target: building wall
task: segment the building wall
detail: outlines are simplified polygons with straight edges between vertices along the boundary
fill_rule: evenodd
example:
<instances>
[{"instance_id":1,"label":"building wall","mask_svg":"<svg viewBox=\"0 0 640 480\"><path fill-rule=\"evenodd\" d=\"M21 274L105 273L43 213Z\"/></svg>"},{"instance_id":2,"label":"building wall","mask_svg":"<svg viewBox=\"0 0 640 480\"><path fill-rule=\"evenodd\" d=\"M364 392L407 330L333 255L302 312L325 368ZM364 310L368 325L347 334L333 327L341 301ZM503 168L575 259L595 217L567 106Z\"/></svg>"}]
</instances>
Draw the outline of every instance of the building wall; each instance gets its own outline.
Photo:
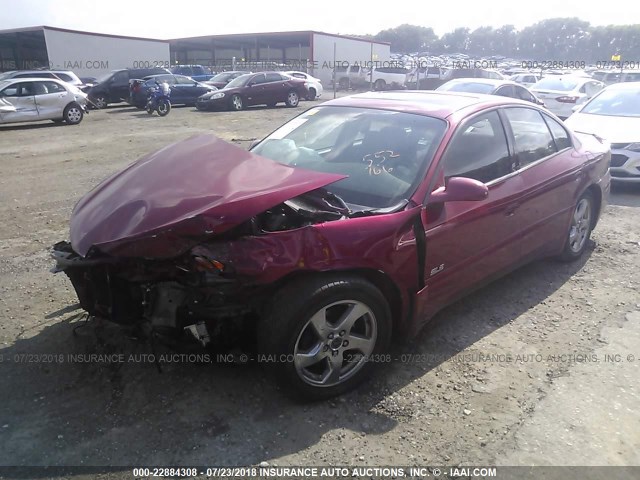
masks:
<instances>
[{"instance_id":1,"label":"building wall","mask_svg":"<svg viewBox=\"0 0 640 480\"><path fill-rule=\"evenodd\" d=\"M55 30L45 29L45 37L51 69L73 70L77 75L98 77L112 70L126 68L143 68L170 65L169 42L122 38L97 35L63 32Z\"/></svg>"},{"instance_id":2,"label":"building wall","mask_svg":"<svg viewBox=\"0 0 640 480\"><path fill-rule=\"evenodd\" d=\"M321 79L325 86L329 86L333 76L334 60L334 43L336 48L335 59L335 63L339 65L343 63L352 64L356 62L363 64L366 62L382 62L390 60L390 46L383 44L351 39L316 33L314 33L312 50L313 58L313 72L308 72ZM372 44L373 46L373 56L372 53Z\"/></svg>"}]
</instances>

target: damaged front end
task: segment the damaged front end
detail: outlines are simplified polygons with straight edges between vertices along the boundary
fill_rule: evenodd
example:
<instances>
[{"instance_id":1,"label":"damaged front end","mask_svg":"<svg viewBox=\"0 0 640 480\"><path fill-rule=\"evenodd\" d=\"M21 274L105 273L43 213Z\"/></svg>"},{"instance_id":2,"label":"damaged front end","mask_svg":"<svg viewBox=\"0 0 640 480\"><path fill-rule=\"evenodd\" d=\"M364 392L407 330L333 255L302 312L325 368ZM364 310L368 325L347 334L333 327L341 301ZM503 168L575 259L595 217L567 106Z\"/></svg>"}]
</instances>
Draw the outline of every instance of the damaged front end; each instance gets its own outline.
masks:
<instances>
[{"instance_id":1,"label":"damaged front end","mask_svg":"<svg viewBox=\"0 0 640 480\"><path fill-rule=\"evenodd\" d=\"M144 330L176 339L186 333L205 346L212 342L216 346L226 346L233 343L262 315L265 303L272 292L273 286L253 276L266 268L247 267L254 249L257 259L265 254L263 239L273 233L297 230L317 224L349 218L349 209L339 198L322 188L285 201L254 216L223 233L212 238L207 232L185 236L182 242L171 241L171 246L179 245L186 250L173 257L146 258L132 254L145 251L145 244L167 237L160 232L153 235L105 244L100 247L92 246L84 257L77 253L70 242L60 242L53 246L52 255L56 262L53 272L64 272L72 282L81 306L89 315L127 326L145 326ZM290 264L300 253L293 247L288 255L283 249L288 249L285 239L277 239L274 244L285 243L266 255L287 257ZM180 228L173 226L171 234L179 236ZM198 218L191 218L189 224L197 223Z\"/></svg>"}]
</instances>

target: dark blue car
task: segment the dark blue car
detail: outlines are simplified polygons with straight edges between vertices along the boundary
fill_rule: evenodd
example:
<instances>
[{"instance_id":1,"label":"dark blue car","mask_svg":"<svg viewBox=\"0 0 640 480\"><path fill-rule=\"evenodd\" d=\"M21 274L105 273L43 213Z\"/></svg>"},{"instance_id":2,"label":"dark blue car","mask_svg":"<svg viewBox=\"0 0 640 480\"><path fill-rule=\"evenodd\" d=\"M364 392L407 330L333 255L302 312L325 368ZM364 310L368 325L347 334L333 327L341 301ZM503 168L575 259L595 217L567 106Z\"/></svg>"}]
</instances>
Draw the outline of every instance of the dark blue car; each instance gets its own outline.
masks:
<instances>
[{"instance_id":1,"label":"dark blue car","mask_svg":"<svg viewBox=\"0 0 640 480\"><path fill-rule=\"evenodd\" d=\"M182 104L191 106L195 105L198 97L209 92L216 91L215 87L203 84L183 75L163 74L144 77L142 80L131 80L129 88L129 104L133 105L141 109L145 107L149 90L158 83L168 82L171 91L170 96L172 105L178 105Z\"/></svg>"}]
</instances>

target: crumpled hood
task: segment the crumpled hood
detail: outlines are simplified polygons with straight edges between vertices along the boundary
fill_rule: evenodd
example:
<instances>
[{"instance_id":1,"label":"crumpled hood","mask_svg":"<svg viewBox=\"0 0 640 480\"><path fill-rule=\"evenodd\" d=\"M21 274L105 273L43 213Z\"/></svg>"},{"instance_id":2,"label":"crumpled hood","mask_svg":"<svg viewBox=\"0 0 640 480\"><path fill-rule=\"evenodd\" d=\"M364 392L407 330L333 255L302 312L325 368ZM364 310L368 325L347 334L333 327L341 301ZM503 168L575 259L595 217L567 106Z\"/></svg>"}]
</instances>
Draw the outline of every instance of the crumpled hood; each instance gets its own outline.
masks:
<instances>
[{"instance_id":1,"label":"crumpled hood","mask_svg":"<svg viewBox=\"0 0 640 480\"><path fill-rule=\"evenodd\" d=\"M211 135L197 135L148 155L103 181L76 204L71 217L70 234L73 250L85 257L93 245L105 253L152 258L168 258L178 255L207 237L219 234L282 202L342 179L343 175L323 173L287 166L254 154Z\"/></svg>"}]
</instances>

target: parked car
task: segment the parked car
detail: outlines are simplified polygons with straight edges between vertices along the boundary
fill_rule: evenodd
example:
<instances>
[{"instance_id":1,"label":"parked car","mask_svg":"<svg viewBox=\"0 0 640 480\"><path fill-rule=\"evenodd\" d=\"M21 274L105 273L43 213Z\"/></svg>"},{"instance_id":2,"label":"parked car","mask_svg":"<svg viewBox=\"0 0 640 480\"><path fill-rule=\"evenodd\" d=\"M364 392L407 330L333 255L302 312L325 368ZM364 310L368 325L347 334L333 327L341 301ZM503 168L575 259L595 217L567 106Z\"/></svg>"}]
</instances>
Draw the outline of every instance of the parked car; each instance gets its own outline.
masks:
<instances>
[{"instance_id":1,"label":"parked car","mask_svg":"<svg viewBox=\"0 0 640 480\"><path fill-rule=\"evenodd\" d=\"M84 91L87 86L85 82L76 75L73 71L65 70L18 70L14 71L9 71L0 74L0 80L15 78L45 78L61 80L78 88Z\"/></svg>"},{"instance_id":2,"label":"parked car","mask_svg":"<svg viewBox=\"0 0 640 480\"><path fill-rule=\"evenodd\" d=\"M532 73L519 73L509 77L510 80L520 84L526 87L531 87L541 79L541 75L536 74Z\"/></svg>"},{"instance_id":3,"label":"parked car","mask_svg":"<svg viewBox=\"0 0 640 480\"><path fill-rule=\"evenodd\" d=\"M86 95L76 87L60 80L39 78L13 78L0 81L0 124L46 120L51 120L55 122L65 122L70 125L78 124L82 121L85 110L87 99Z\"/></svg>"},{"instance_id":4,"label":"parked car","mask_svg":"<svg viewBox=\"0 0 640 480\"><path fill-rule=\"evenodd\" d=\"M568 75L554 76L544 77L531 88L532 93L543 101L548 109L562 119L566 119L572 112L573 107L584 103L592 97L605 86L602 82L588 78Z\"/></svg>"},{"instance_id":5,"label":"parked car","mask_svg":"<svg viewBox=\"0 0 640 480\"><path fill-rule=\"evenodd\" d=\"M190 77L194 80L201 82L210 80L215 74L209 67L205 67L201 65L177 65L170 69L172 74L176 75L180 75Z\"/></svg>"},{"instance_id":6,"label":"parked car","mask_svg":"<svg viewBox=\"0 0 640 480\"><path fill-rule=\"evenodd\" d=\"M395 67L374 67L371 69L363 65L354 64L349 66L340 66L336 67L336 81L338 86L342 89L349 89L368 88L372 86L374 90L403 89L411 70L407 68Z\"/></svg>"},{"instance_id":7,"label":"parked car","mask_svg":"<svg viewBox=\"0 0 640 480\"><path fill-rule=\"evenodd\" d=\"M609 86L594 96L591 100L579 107L564 123L576 131L594 134L610 142L612 151L610 172L613 180L617 182L640 183L640 82L633 83L620 83Z\"/></svg>"},{"instance_id":8,"label":"parked car","mask_svg":"<svg viewBox=\"0 0 640 480\"><path fill-rule=\"evenodd\" d=\"M297 71L289 71L285 72L282 72L294 78L302 79L308 83L308 91L307 100L314 100L322 95L323 91L323 87L321 83L321 80L308 74L308 73Z\"/></svg>"},{"instance_id":9,"label":"parked car","mask_svg":"<svg viewBox=\"0 0 640 480\"><path fill-rule=\"evenodd\" d=\"M71 216L70 239L53 247L58 269L70 276L82 306L90 315L127 325L146 324L141 330L180 339L191 336L204 345L225 338L256 339L264 366L297 395L317 399L339 394L356 386L382 361L392 335L414 335L435 313L467 292L534 259L553 255L572 261L584 254L609 190L609 147L588 134L579 139L553 115L533 104L503 97L439 92L368 93L332 100L293 118L248 151L210 135L198 135L149 155L104 181L78 202Z\"/></svg>"},{"instance_id":10,"label":"parked car","mask_svg":"<svg viewBox=\"0 0 640 480\"><path fill-rule=\"evenodd\" d=\"M300 98L306 98L308 94L308 85L306 81L288 76L278 72L263 72L259 73L241 75L230 82L222 89L205 94L198 98L196 105L197 110L227 109L234 110L241 110L249 106L261 105L274 106L278 103L283 102L289 107L294 107L298 106Z\"/></svg>"},{"instance_id":11,"label":"parked car","mask_svg":"<svg viewBox=\"0 0 640 480\"><path fill-rule=\"evenodd\" d=\"M438 91L447 91L488 94L514 98L544 106L544 102L539 99L530 91L525 87L510 80L496 80L480 78L470 79L466 78L451 80L445 83L436 89Z\"/></svg>"},{"instance_id":12,"label":"parked car","mask_svg":"<svg viewBox=\"0 0 640 480\"><path fill-rule=\"evenodd\" d=\"M129 97L129 81L133 79L141 79L147 76L162 74L170 74L169 70L165 68L147 68L143 69L127 69L115 70L101 77L96 84L88 90L89 101L91 105L98 109L105 108L111 103L117 103L126 102Z\"/></svg>"},{"instance_id":13,"label":"parked car","mask_svg":"<svg viewBox=\"0 0 640 480\"><path fill-rule=\"evenodd\" d=\"M128 103L141 109L145 108L150 89L156 87L156 83L167 83L170 88L171 105L178 105L182 104L186 105L195 106L197 99L202 95L217 90L216 88L194 80L184 75L161 74L157 75L148 76L140 80L135 79L130 81L130 85Z\"/></svg>"},{"instance_id":14,"label":"parked car","mask_svg":"<svg viewBox=\"0 0 640 480\"><path fill-rule=\"evenodd\" d=\"M214 86L219 89L223 88L232 80L242 75L248 74L252 72L249 71L226 71L218 74L209 80L205 82L208 85Z\"/></svg>"}]
</instances>

